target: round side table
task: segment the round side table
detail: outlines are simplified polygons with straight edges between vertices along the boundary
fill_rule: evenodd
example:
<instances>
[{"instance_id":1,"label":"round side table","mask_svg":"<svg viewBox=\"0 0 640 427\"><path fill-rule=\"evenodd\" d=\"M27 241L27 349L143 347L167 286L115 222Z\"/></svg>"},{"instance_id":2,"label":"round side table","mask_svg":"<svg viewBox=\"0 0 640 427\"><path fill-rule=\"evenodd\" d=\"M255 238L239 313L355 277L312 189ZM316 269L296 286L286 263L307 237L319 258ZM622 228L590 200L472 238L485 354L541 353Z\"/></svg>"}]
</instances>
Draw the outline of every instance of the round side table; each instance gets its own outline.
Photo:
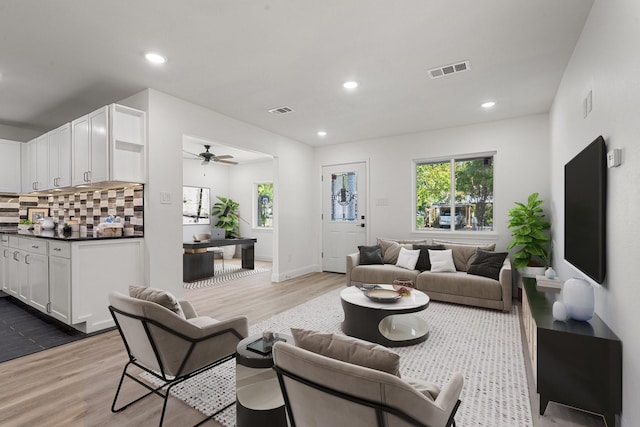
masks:
<instances>
[{"instance_id":1,"label":"round side table","mask_svg":"<svg viewBox=\"0 0 640 427\"><path fill-rule=\"evenodd\" d=\"M262 338L261 334L247 337L238 343L236 351L236 392L237 396L236 409L236 427L253 427L257 426L272 427L287 427L287 418L283 399L277 377L273 368L273 362L272 353L263 354L247 349L248 345ZM293 336L275 333L276 337L283 338L288 342L293 343Z\"/></svg>"}]
</instances>

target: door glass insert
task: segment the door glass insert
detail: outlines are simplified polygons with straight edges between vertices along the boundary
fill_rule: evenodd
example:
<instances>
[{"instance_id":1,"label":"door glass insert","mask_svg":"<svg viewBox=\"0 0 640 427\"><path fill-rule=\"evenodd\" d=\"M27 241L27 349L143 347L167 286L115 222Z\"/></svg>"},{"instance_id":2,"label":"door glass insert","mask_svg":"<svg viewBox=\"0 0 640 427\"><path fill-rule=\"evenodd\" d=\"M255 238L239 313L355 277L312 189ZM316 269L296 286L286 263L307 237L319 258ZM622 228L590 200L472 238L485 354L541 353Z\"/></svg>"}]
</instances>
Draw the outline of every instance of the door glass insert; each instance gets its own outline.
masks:
<instances>
[{"instance_id":1,"label":"door glass insert","mask_svg":"<svg viewBox=\"0 0 640 427\"><path fill-rule=\"evenodd\" d=\"M348 222L357 221L358 215L357 192L357 172L344 172L331 175L331 221L343 221Z\"/></svg>"}]
</instances>

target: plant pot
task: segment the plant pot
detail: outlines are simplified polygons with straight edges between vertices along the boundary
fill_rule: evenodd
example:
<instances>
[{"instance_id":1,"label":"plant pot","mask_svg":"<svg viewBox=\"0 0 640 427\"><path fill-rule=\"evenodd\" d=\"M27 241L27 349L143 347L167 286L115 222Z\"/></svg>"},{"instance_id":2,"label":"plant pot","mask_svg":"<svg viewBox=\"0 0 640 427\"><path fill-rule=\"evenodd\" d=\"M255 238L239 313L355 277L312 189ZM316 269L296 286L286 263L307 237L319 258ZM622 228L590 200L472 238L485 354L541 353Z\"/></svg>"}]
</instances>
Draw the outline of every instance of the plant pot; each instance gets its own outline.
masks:
<instances>
[{"instance_id":1,"label":"plant pot","mask_svg":"<svg viewBox=\"0 0 640 427\"><path fill-rule=\"evenodd\" d=\"M543 266L538 267L530 266L526 266L528 267L519 268L518 270L521 276L524 277L534 278L539 275L545 276L545 267Z\"/></svg>"}]
</instances>

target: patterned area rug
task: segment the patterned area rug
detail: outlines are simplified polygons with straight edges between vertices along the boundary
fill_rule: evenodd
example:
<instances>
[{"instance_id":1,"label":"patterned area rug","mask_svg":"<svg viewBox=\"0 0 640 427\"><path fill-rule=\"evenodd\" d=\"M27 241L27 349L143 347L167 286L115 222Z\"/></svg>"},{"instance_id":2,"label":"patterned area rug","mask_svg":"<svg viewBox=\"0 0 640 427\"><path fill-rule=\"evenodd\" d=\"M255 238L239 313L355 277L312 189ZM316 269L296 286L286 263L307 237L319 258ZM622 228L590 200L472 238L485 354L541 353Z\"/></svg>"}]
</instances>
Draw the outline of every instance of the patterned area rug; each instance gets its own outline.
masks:
<instances>
[{"instance_id":1,"label":"patterned area rug","mask_svg":"<svg viewBox=\"0 0 640 427\"><path fill-rule=\"evenodd\" d=\"M191 282L184 282L184 289L194 289L211 286L238 279L244 277L271 271L266 268L257 267L254 269L242 269L241 264L231 264L227 262L224 269L220 266L215 266L215 275L212 277L197 281Z\"/></svg>"},{"instance_id":2,"label":"patterned area rug","mask_svg":"<svg viewBox=\"0 0 640 427\"><path fill-rule=\"evenodd\" d=\"M447 382L454 371L463 372L465 382L461 397L461 405L456 416L457 427L522 427L533 426L520 333L517 306L509 313L437 302L431 302L428 309L418 314L428 322L431 332L427 341L418 345L392 349L401 355L401 372L403 376L427 379L441 385ZM342 334L340 327L343 317L338 289L249 327L251 335L267 330L276 332L289 333L290 326ZM235 389L234 360L223 366L212 370L184 383L181 388L175 390L175 396L205 414L211 414L224 403L234 400ZM227 427L235 427L235 407L214 418Z\"/></svg>"}]
</instances>

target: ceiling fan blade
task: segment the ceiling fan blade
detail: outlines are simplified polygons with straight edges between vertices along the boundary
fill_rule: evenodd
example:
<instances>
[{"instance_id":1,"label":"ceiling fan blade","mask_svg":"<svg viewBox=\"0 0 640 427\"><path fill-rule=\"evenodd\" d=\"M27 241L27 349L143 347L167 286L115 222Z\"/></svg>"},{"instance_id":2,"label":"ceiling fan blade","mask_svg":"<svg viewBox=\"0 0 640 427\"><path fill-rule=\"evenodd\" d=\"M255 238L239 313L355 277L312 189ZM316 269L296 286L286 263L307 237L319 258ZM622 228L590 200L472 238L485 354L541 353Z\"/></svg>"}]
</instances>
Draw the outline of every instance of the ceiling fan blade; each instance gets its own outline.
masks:
<instances>
[{"instance_id":1,"label":"ceiling fan blade","mask_svg":"<svg viewBox=\"0 0 640 427\"><path fill-rule=\"evenodd\" d=\"M231 155L221 155L219 156L213 156L217 159L230 159L234 157Z\"/></svg>"},{"instance_id":2,"label":"ceiling fan blade","mask_svg":"<svg viewBox=\"0 0 640 427\"><path fill-rule=\"evenodd\" d=\"M219 159L214 159L214 161L221 163L236 165L238 164L238 162L229 160Z\"/></svg>"},{"instance_id":3,"label":"ceiling fan blade","mask_svg":"<svg viewBox=\"0 0 640 427\"><path fill-rule=\"evenodd\" d=\"M185 154L188 155L193 156L194 159L198 159L201 158L199 155L185 150L182 150L184 155Z\"/></svg>"}]
</instances>

